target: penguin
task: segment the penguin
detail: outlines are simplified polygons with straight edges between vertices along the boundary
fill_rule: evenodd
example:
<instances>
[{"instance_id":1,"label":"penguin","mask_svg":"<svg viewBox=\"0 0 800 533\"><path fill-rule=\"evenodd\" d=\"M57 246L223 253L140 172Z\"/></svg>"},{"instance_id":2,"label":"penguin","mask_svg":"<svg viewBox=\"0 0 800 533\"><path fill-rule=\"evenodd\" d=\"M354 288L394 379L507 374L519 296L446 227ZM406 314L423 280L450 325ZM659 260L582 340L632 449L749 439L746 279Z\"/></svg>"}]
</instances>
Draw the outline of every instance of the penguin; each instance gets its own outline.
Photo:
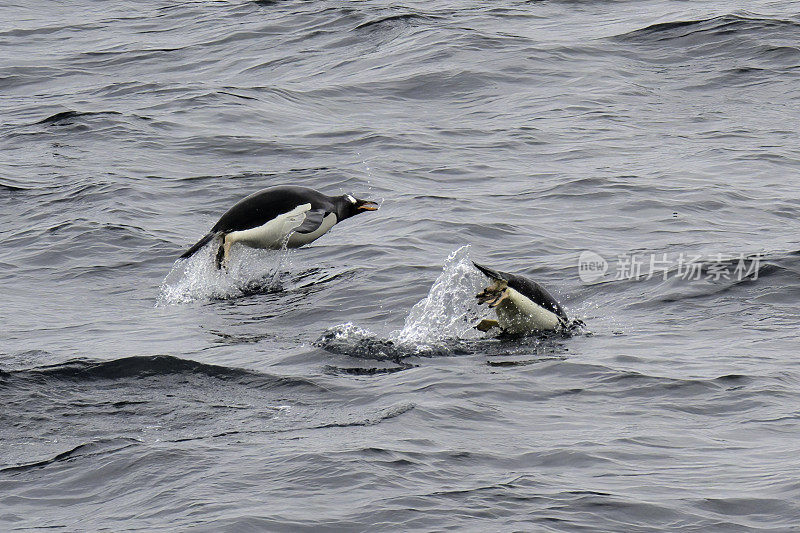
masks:
<instances>
[{"instance_id":1,"label":"penguin","mask_svg":"<svg viewBox=\"0 0 800 533\"><path fill-rule=\"evenodd\" d=\"M230 254L230 247L235 243L240 243L249 247L266 249L295 248L312 242L326 233L336 224L357 214L378 209L378 203L358 199L349 194L331 197L312 189L298 186L276 186L259 191L246 197L227 210L206 235L179 257L184 259L189 258L215 237L220 237L220 242L216 257L217 269L227 264Z\"/></svg>"},{"instance_id":2,"label":"penguin","mask_svg":"<svg viewBox=\"0 0 800 533\"><path fill-rule=\"evenodd\" d=\"M537 283L520 276L494 270L473 262L474 266L493 281L489 286L476 296L479 304L489 303L489 308L494 309L497 319L484 319L474 327L484 333L497 326L506 334L517 336L546 331L561 331L568 327L569 321L565 312L556 299L543 287Z\"/></svg>"}]
</instances>

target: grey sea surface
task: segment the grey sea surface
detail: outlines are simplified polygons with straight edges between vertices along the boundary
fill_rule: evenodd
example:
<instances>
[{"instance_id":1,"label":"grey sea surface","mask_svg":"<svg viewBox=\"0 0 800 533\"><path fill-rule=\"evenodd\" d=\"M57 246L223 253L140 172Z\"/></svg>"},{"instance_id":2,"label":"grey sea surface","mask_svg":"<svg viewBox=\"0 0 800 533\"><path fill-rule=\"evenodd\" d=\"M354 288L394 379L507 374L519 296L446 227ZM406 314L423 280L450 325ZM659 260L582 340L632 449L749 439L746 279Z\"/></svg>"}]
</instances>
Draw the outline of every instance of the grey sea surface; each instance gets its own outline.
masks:
<instances>
[{"instance_id":1,"label":"grey sea surface","mask_svg":"<svg viewBox=\"0 0 800 533\"><path fill-rule=\"evenodd\" d=\"M0 3L0 531L593 531L779 532L800 530L800 365L798 354L800 279L800 3L771 1L404 1L36 1ZM289 251L236 250L229 270L215 271L210 247L187 261L176 261L234 202L263 187L298 184L333 195L347 193L381 202L381 210L346 220L308 247ZM482 336L471 326L485 314L473 297L486 281L471 265L472 260L537 280L557 295L569 315L587 324L572 334L509 339ZM585 282L577 266L587 250L609 262L605 275ZM699 280L680 275L683 257L697 257ZM642 276L625 275L631 259L642 260ZM653 275L650 267L667 258L667 271ZM741 259L753 270L735 273Z\"/></svg>"}]
</instances>

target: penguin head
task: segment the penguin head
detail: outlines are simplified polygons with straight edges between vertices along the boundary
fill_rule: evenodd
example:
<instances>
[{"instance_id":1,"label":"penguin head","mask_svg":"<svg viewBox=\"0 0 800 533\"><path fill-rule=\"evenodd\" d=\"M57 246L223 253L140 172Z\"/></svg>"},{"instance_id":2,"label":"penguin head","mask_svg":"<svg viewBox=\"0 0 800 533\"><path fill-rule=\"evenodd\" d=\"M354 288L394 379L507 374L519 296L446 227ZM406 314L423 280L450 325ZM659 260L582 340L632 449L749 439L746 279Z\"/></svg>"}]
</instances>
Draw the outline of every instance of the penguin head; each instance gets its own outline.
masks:
<instances>
[{"instance_id":1,"label":"penguin head","mask_svg":"<svg viewBox=\"0 0 800 533\"><path fill-rule=\"evenodd\" d=\"M338 221L342 220L367 211L373 211L378 210L379 206L377 203L371 201L358 199L349 194L345 194L336 198L337 216Z\"/></svg>"}]
</instances>

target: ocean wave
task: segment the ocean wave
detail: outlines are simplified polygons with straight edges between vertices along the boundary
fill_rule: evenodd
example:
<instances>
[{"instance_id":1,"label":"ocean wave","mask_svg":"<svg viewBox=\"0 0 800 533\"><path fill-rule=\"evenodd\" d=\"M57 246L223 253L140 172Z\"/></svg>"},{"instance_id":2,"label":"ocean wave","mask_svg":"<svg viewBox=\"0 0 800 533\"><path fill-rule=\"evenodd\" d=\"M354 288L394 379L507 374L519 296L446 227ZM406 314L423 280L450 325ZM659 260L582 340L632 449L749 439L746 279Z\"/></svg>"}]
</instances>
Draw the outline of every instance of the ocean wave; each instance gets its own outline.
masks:
<instances>
[{"instance_id":1,"label":"ocean wave","mask_svg":"<svg viewBox=\"0 0 800 533\"><path fill-rule=\"evenodd\" d=\"M413 13L405 13L401 14L396 14L370 20L362 23L355 27L354 30L370 29L374 29L377 27L391 26L400 24L407 25L427 20L431 20L431 17Z\"/></svg>"},{"instance_id":2,"label":"ocean wave","mask_svg":"<svg viewBox=\"0 0 800 533\"><path fill-rule=\"evenodd\" d=\"M108 115L110 116L121 115L121 112L113 111L82 112L70 110L69 110L56 113L38 121L34 124L53 124L64 125L72 123L73 119L84 117L89 117L101 115Z\"/></svg>"},{"instance_id":3,"label":"ocean wave","mask_svg":"<svg viewBox=\"0 0 800 533\"><path fill-rule=\"evenodd\" d=\"M623 41L648 42L671 42L676 43L682 40L696 44L718 37L726 39L736 38L744 34L753 34L759 36L775 31L787 31L793 34L800 28L800 22L789 20L751 15L727 14L719 16L703 19L658 23L636 30L615 36L614 38Z\"/></svg>"},{"instance_id":4,"label":"ocean wave","mask_svg":"<svg viewBox=\"0 0 800 533\"><path fill-rule=\"evenodd\" d=\"M44 467L55 463L75 460L81 458L96 458L110 454L140 444L139 440L128 438L113 438L111 439L100 439L95 441L83 443L63 452L58 453L52 457L0 468L0 473L16 473Z\"/></svg>"},{"instance_id":5,"label":"ocean wave","mask_svg":"<svg viewBox=\"0 0 800 533\"><path fill-rule=\"evenodd\" d=\"M82 359L75 359L53 365L5 371L0 375L8 387L18 383L34 383L43 384L55 382L93 382L103 380L126 381L169 376L200 377L207 377L253 387L266 389L304 387L319 388L314 382L305 378L275 376L241 368L214 365L167 355L127 357L105 361Z\"/></svg>"},{"instance_id":6,"label":"ocean wave","mask_svg":"<svg viewBox=\"0 0 800 533\"><path fill-rule=\"evenodd\" d=\"M713 90L721 87L748 86L759 84L781 82L780 73L800 66L800 50L796 38L800 23L796 21L748 15L730 14L706 19L660 23L610 38L614 42L626 45L620 52L627 54L634 53L645 61L674 65L680 69L681 75L688 83L687 88L698 90Z\"/></svg>"},{"instance_id":7,"label":"ocean wave","mask_svg":"<svg viewBox=\"0 0 800 533\"><path fill-rule=\"evenodd\" d=\"M345 420L340 420L315 426L309 429L321 429L339 427L368 426L376 425L384 421L398 417L414 409L417 405L412 402L404 402L385 408L379 410L371 416L354 418Z\"/></svg>"}]
</instances>

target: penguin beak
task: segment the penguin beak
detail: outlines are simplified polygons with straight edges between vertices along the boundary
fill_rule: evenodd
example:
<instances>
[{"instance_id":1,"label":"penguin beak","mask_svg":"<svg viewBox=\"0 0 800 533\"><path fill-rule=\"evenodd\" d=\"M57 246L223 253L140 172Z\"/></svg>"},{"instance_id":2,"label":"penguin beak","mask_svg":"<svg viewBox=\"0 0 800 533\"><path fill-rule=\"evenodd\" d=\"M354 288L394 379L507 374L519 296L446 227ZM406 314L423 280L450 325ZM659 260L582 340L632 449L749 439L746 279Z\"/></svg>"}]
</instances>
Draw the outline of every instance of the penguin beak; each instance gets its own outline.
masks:
<instances>
[{"instance_id":1,"label":"penguin beak","mask_svg":"<svg viewBox=\"0 0 800 533\"><path fill-rule=\"evenodd\" d=\"M375 202L363 200L359 200L357 208L358 212L365 211L375 211L379 209L379 205Z\"/></svg>"}]
</instances>

